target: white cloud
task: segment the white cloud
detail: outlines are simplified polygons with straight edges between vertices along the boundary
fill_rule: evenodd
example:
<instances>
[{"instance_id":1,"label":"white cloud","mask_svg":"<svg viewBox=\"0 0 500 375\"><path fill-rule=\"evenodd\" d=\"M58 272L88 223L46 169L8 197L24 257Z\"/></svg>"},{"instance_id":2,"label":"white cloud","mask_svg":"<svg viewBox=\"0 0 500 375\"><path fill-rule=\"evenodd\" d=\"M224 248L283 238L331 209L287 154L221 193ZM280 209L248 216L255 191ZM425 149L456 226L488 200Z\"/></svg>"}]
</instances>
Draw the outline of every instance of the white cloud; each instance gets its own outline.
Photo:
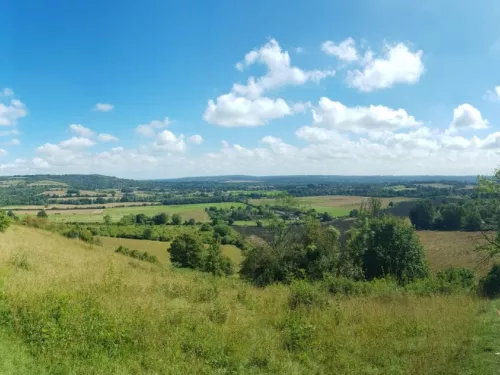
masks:
<instances>
[{"instance_id":1,"label":"white cloud","mask_svg":"<svg viewBox=\"0 0 500 375\"><path fill-rule=\"evenodd\" d=\"M416 126L420 124L414 117L409 115L404 109L393 109L379 105L372 105L368 107L348 107L339 102L333 101L323 96L319 101L318 106L313 109L313 126L334 129L344 132L361 133L376 131L387 130L391 131L403 128L407 128Z\"/></svg>"},{"instance_id":2,"label":"white cloud","mask_svg":"<svg viewBox=\"0 0 500 375\"><path fill-rule=\"evenodd\" d=\"M295 134L297 138L302 139L310 143L315 144L334 142L342 142L346 141L346 137L335 130L331 130L317 127L306 126L297 130Z\"/></svg>"},{"instance_id":3,"label":"white cloud","mask_svg":"<svg viewBox=\"0 0 500 375\"><path fill-rule=\"evenodd\" d=\"M210 100L204 115L204 119L209 123L226 127L250 127L264 125L269 121L281 118L292 114L292 110L286 102L282 98L274 99L263 97L252 100L242 97L238 97L231 93L217 97L217 102Z\"/></svg>"},{"instance_id":4,"label":"white cloud","mask_svg":"<svg viewBox=\"0 0 500 375\"><path fill-rule=\"evenodd\" d=\"M156 134L156 130L166 127L171 124L171 122L168 117L165 117L162 121L158 120L154 120L152 121L148 124L142 124L137 126L136 129L136 133L144 137L152 137Z\"/></svg>"},{"instance_id":5,"label":"white cloud","mask_svg":"<svg viewBox=\"0 0 500 375\"><path fill-rule=\"evenodd\" d=\"M6 150L2 149L0 149L0 156L2 157L7 155L8 153Z\"/></svg>"},{"instance_id":6,"label":"white cloud","mask_svg":"<svg viewBox=\"0 0 500 375\"><path fill-rule=\"evenodd\" d=\"M293 50L295 50L295 53L300 54L305 53L305 49L302 47L297 47Z\"/></svg>"},{"instance_id":7,"label":"white cloud","mask_svg":"<svg viewBox=\"0 0 500 375\"><path fill-rule=\"evenodd\" d=\"M202 135L196 134L189 137L188 140L189 141L194 144L201 144L203 141Z\"/></svg>"},{"instance_id":8,"label":"white cloud","mask_svg":"<svg viewBox=\"0 0 500 375\"><path fill-rule=\"evenodd\" d=\"M453 119L450 125L450 131L452 132L461 130L474 129L484 129L488 128L488 120L483 118L480 111L471 105L466 103L460 105L453 110Z\"/></svg>"},{"instance_id":9,"label":"white cloud","mask_svg":"<svg viewBox=\"0 0 500 375\"><path fill-rule=\"evenodd\" d=\"M266 91L288 85L301 85L309 81L318 82L327 77L332 76L336 73L331 70L319 70L305 71L292 65L289 53L282 50L279 44L274 38L259 49L250 52L246 54L245 59L236 65L239 70L244 70L245 68L257 63L263 64L268 69L264 76L257 78L251 76L248 80L247 85L233 84L233 93L246 96L252 98L258 97Z\"/></svg>"},{"instance_id":10,"label":"white cloud","mask_svg":"<svg viewBox=\"0 0 500 375\"><path fill-rule=\"evenodd\" d=\"M373 54L370 50L365 56L364 66L362 70L353 70L348 72L347 78L347 82L350 87L356 88L363 92L368 92L379 89L389 88L399 83L413 84L417 83L424 72L424 65L422 59L423 52L420 50L413 52L404 43L400 43L393 45L385 44L385 57L373 58Z\"/></svg>"},{"instance_id":11,"label":"white cloud","mask_svg":"<svg viewBox=\"0 0 500 375\"><path fill-rule=\"evenodd\" d=\"M25 117L27 114L27 109L24 103L19 100L15 99L11 99L8 104L0 103L0 126L12 126L16 125L18 119Z\"/></svg>"},{"instance_id":12,"label":"white cloud","mask_svg":"<svg viewBox=\"0 0 500 375\"><path fill-rule=\"evenodd\" d=\"M90 147L96 144L95 143L95 142L87 138L81 137L73 137L70 139L66 140L59 143L59 146L63 148L74 149Z\"/></svg>"},{"instance_id":13,"label":"white cloud","mask_svg":"<svg viewBox=\"0 0 500 375\"><path fill-rule=\"evenodd\" d=\"M98 137L99 141L104 142L118 142L119 140L118 138L110 134L102 133L98 135Z\"/></svg>"},{"instance_id":14,"label":"white cloud","mask_svg":"<svg viewBox=\"0 0 500 375\"><path fill-rule=\"evenodd\" d=\"M500 86L496 86L491 90L487 90L487 91L483 98L486 100L493 101L500 101Z\"/></svg>"},{"instance_id":15,"label":"white cloud","mask_svg":"<svg viewBox=\"0 0 500 375\"><path fill-rule=\"evenodd\" d=\"M107 103L100 103L100 102L96 104L94 108L95 111L105 112L109 112L109 111L113 110L114 106L114 105Z\"/></svg>"},{"instance_id":16,"label":"white cloud","mask_svg":"<svg viewBox=\"0 0 500 375\"><path fill-rule=\"evenodd\" d=\"M322 51L328 55L332 55L336 57L342 61L351 63L357 61L359 58L358 53L356 49L355 41L350 37L345 40L337 44L331 41L325 41L321 46Z\"/></svg>"},{"instance_id":17,"label":"white cloud","mask_svg":"<svg viewBox=\"0 0 500 375\"><path fill-rule=\"evenodd\" d=\"M5 88L1 90L0 91L0 98L1 96L8 97L13 96L14 94L13 90L9 88Z\"/></svg>"},{"instance_id":18,"label":"white cloud","mask_svg":"<svg viewBox=\"0 0 500 375\"><path fill-rule=\"evenodd\" d=\"M18 140L20 139L15 138L11 139L8 143L8 145L15 146L19 145L22 143Z\"/></svg>"},{"instance_id":19,"label":"white cloud","mask_svg":"<svg viewBox=\"0 0 500 375\"><path fill-rule=\"evenodd\" d=\"M177 136L169 130L164 130L158 134L154 143L153 144L153 148L160 150L174 152L182 152L186 150L186 145L184 141L184 135Z\"/></svg>"},{"instance_id":20,"label":"white cloud","mask_svg":"<svg viewBox=\"0 0 500 375\"><path fill-rule=\"evenodd\" d=\"M94 136L95 132L90 129L80 124L73 124L69 125L70 130L75 134L80 137L90 138Z\"/></svg>"}]
</instances>

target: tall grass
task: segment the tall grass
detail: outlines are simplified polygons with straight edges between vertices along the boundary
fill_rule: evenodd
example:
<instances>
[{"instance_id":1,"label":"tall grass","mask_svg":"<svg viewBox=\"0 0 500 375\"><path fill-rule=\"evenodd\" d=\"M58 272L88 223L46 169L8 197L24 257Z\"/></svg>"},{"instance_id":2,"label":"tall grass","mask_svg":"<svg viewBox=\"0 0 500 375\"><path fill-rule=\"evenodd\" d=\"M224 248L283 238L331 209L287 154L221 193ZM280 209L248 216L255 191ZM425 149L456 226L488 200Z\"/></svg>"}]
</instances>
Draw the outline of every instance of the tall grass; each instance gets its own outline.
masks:
<instances>
[{"instance_id":1,"label":"tall grass","mask_svg":"<svg viewBox=\"0 0 500 375\"><path fill-rule=\"evenodd\" d=\"M233 278L217 278L209 275L150 264L107 252L97 246L70 240L53 233L15 225L0 236L0 331L17 338L39 367L55 374L97 374L260 373L291 374L314 373L364 374L455 374L468 367L472 347L475 318L482 303L473 297L459 294L444 296L419 296L413 293L381 293L370 296L333 296L320 285L295 284L290 287L279 285L258 289Z\"/></svg>"}]
</instances>

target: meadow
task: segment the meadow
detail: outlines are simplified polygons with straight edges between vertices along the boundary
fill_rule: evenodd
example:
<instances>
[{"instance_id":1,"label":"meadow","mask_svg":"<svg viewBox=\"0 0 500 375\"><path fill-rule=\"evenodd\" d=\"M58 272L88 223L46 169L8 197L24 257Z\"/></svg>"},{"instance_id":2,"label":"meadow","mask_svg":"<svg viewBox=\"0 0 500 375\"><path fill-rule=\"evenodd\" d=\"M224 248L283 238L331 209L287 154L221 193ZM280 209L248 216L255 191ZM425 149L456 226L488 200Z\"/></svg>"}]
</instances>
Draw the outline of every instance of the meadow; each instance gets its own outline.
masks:
<instances>
[{"instance_id":1,"label":"meadow","mask_svg":"<svg viewBox=\"0 0 500 375\"><path fill-rule=\"evenodd\" d=\"M164 212L170 215L176 213L181 215L184 220L193 219L200 222L208 222L209 218L204 209L210 207L225 208L243 206L245 205L241 203L224 202L220 203L186 204L184 205L149 205L145 206L138 204L132 206L120 207L111 207L103 209L91 209L57 210L50 209L46 210L49 219L59 222L71 222L92 223L103 222L104 216L109 215L113 222L117 222L124 216L130 214L138 214L142 213L149 216ZM16 214L20 216L27 215L37 215L37 210L16 210Z\"/></svg>"},{"instance_id":2,"label":"meadow","mask_svg":"<svg viewBox=\"0 0 500 375\"><path fill-rule=\"evenodd\" d=\"M120 238L106 237L100 236L99 240L105 250L112 251L116 250L117 247L122 246L126 247L132 250L146 251L148 253L156 256L162 265L170 265L170 258L167 250L170 246L170 242L165 242L145 240L130 239ZM221 245L221 249L224 255L228 256L237 269L242 260L242 254L240 249L233 245Z\"/></svg>"},{"instance_id":3,"label":"meadow","mask_svg":"<svg viewBox=\"0 0 500 375\"><path fill-rule=\"evenodd\" d=\"M362 202L367 200L367 197L355 196L312 196L310 197L300 197L296 198L297 202L301 205L307 208L312 208L319 212L326 212L336 217L349 215L351 210L360 208ZM412 200L411 198L401 197L394 197L392 198L380 198L382 203L382 208L386 208L390 202L396 203L404 201ZM266 205L264 204L272 205L276 203L275 199L263 198L261 199L251 199L250 202L255 205Z\"/></svg>"},{"instance_id":4,"label":"meadow","mask_svg":"<svg viewBox=\"0 0 500 375\"><path fill-rule=\"evenodd\" d=\"M165 374L190 373L294 374L313 373L366 374L496 374L498 369L499 322L495 311L499 305L464 294L422 296L391 290L385 282L374 283L374 295L349 297L329 295L320 285L314 285L314 298L304 305L291 304L301 295L295 286L275 285L264 288L255 288L235 278L217 278L207 274L158 266L106 251L102 247L64 238L54 233L13 225L4 233L0 233L0 368L2 374L36 373L65 374Z\"/></svg>"}]
</instances>

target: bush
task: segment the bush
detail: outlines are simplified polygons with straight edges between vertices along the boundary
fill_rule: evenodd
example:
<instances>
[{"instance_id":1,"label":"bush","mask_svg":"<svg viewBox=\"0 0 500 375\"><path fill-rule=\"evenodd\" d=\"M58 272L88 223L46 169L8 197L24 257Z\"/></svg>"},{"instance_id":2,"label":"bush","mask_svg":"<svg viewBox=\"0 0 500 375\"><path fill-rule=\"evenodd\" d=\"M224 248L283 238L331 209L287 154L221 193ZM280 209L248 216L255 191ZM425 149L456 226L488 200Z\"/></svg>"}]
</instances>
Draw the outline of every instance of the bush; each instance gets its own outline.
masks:
<instances>
[{"instance_id":1,"label":"bush","mask_svg":"<svg viewBox=\"0 0 500 375\"><path fill-rule=\"evenodd\" d=\"M181 215L177 214L173 214L171 220L172 220L172 224L175 225L181 225L182 221L182 219Z\"/></svg>"},{"instance_id":2,"label":"bush","mask_svg":"<svg viewBox=\"0 0 500 375\"><path fill-rule=\"evenodd\" d=\"M41 210L37 213L37 217L40 218L47 218L48 216L45 210Z\"/></svg>"},{"instance_id":3,"label":"bush","mask_svg":"<svg viewBox=\"0 0 500 375\"><path fill-rule=\"evenodd\" d=\"M2 210L0 210L0 232L4 232L9 226L11 222L11 220L9 216Z\"/></svg>"},{"instance_id":4,"label":"bush","mask_svg":"<svg viewBox=\"0 0 500 375\"><path fill-rule=\"evenodd\" d=\"M465 291L474 289L475 285L475 276L473 271L468 269L457 267L451 267L447 269L437 273L436 278L439 283L442 292L449 292L460 291L465 290Z\"/></svg>"},{"instance_id":5,"label":"bush","mask_svg":"<svg viewBox=\"0 0 500 375\"><path fill-rule=\"evenodd\" d=\"M222 254L219 243L215 241L210 245L206 257L203 262L203 267L202 271L211 273L216 276L221 276L225 275L228 276L234 273L234 268L229 258L228 258Z\"/></svg>"},{"instance_id":6,"label":"bush","mask_svg":"<svg viewBox=\"0 0 500 375\"><path fill-rule=\"evenodd\" d=\"M207 232L212 230L212 227L207 223L203 223L200 228L200 231Z\"/></svg>"},{"instance_id":7,"label":"bush","mask_svg":"<svg viewBox=\"0 0 500 375\"><path fill-rule=\"evenodd\" d=\"M86 242L91 243L94 241L94 237L91 231L83 228L73 227L63 233L65 237L74 239L78 239L83 241Z\"/></svg>"},{"instance_id":8,"label":"bush","mask_svg":"<svg viewBox=\"0 0 500 375\"><path fill-rule=\"evenodd\" d=\"M485 297L492 298L496 298L500 297L500 264L494 264L488 273L485 277L481 279L480 284L480 290Z\"/></svg>"},{"instance_id":9,"label":"bush","mask_svg":"<svg viewBox=\"0 0 500 375\"><path fill-rule=\"evenodd\" d=\"M322 307L326 305L328 301L325 295L318 290L316 286L304 280L299 280L292 283L288 300L288 304L290 309L294 310L301 307L309 308L312 307Z\"/></svg>"}]
</instances>

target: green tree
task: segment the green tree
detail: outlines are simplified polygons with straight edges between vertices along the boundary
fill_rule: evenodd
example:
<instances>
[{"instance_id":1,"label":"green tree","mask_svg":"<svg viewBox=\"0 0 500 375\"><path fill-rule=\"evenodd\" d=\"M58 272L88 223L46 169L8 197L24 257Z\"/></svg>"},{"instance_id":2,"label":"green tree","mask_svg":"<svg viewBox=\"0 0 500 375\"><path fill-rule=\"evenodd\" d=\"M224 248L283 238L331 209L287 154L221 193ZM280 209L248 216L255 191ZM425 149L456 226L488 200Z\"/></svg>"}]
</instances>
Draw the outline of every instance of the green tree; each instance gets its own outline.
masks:
<instances>
[{"instance_id":1,"label":"green tree","mask_svg":"<svg viewBox=\"0 0 500 375\"><path fill-rule=\"evenodd\" d=\"M409 215L410 219L412 223L416 229L420 229L427 230L432 228L436 214L435 209L432 203L428 200L424 200L416 203L411 209Z\"/></svg>"},{"instance_id":2,"label":"green tree","mask_svg":"<svg viewBox=\"0 0 500 375\"><path fill-rule=\"evenodd\" d=\"M103 218L105 224L111 224L112 220L111 216L109 215L105 215Z\"/></svg>"},{"instance_id":3,"label":"green tree","mask_svg":"<svg viewBox=\"0 0 500 375\"><path fill-rule=\"evenodd\" d=\"M168 250L170 257L172 263L179 267L197 269L201 269L203 266L205 252L204 247L199 238L190 234L182 234L175 239Z\"/></svg>"},{"instance_id":4,"label":"green tree","mask_svg":"<svg viewBox=\"0 0 500 375\"><path fill-rule=\"evenodd\" d=\"M9 226L11 222L11 218L6 214L5 215L5 211L1 210L0 211L0 232L4 232Z\"/></svg>"},{"instance_id":5,"label":"green tree","mask_svg":"<svg viewBox=\"0 0 500 375\"><path fill-rule=\"evenodd\" d=\"M392 276L402 283L410 282L416 279L425 277L428 272L425 260L424 250L417 237L412 226L406 221L390 216L384 216L377 218L365 218L355 229L350 232L348 242L348 248L356 263L361 269L365 279L370 280L387 276Z\"/></svg>"},{"instance_id":6,"label":"green tree","mask_svg":"<svg viewBox=\"0 0 500 375\"><path fill-rule=\"evenodd\" d=\"M143 239L150 240L151 240L153 236L153 232L152 228L148 228L150 227L146 228L145 228L143 232Z\"/></svg>"},{"instance_id":7,"label":"green tree","mask_svg":"<svg viewBox=\"0 0 500 375\"><path fill-rule=\"evenodd\" d=\"M464 224L464 229L467 231L480 231L481 229L482 223L482 219L480 213L476 210L471 210L466 214Z\"/></svg>"},{"instance_id":8,"label":"green tree","mask_svg":"<svg viewBox=\"0 0 500 375\"><path fill-rule=\"evenodd\" d=\"M47 218L48 216L45 210L41 210L37 213L37 217L40 218Z\"/></svg>"},{"instance_id":9,"label":"green tree","mask_svg":"<svg viewBox=\"0 0 500 375\"><path fill-rule=\"evenodd\" d=\"M223 255L221 251L220 244L218 240L214 240L210 245L205 259L203 267L203 271L211 273L216 276L221 276L225 275L228 276L234 273L234 268L229 258Z\"/></svg>"},{"instance_id":10,"label":"green tree","mask_svg":"<svg viewBox=\"0 0 500 375\"><path fill-rule=\"evenodd\" d=\"M454 230L460 230L463 225L465 216L465 212L464 208L456 203L448 203L440 206L439 211L441 219L438 229L453 231Z\"/></svg>"},{"instance_id":11,"label":"green tree","mask_svg":"<svg viewBox=\"0 0 500 375\"><path fill-rule=\"evenodd\" d=\"M164 213L159 213L152 217L153 223L156 225L166 225L168 222L169 217L168 214L163 212Z\"/></svg>"},{"instance_id":12,"label":"green tree","mask_svg":"<svg viewBox=\"0 0 500 375\"><path fill-rule=\"evenodd\" d=\"M174 215L173 213L171 220L172 220L172 224L175 225L181 225L182 221L182 219L181 215L180 215L176 213Z\"/></svg>"}]
</instances>

